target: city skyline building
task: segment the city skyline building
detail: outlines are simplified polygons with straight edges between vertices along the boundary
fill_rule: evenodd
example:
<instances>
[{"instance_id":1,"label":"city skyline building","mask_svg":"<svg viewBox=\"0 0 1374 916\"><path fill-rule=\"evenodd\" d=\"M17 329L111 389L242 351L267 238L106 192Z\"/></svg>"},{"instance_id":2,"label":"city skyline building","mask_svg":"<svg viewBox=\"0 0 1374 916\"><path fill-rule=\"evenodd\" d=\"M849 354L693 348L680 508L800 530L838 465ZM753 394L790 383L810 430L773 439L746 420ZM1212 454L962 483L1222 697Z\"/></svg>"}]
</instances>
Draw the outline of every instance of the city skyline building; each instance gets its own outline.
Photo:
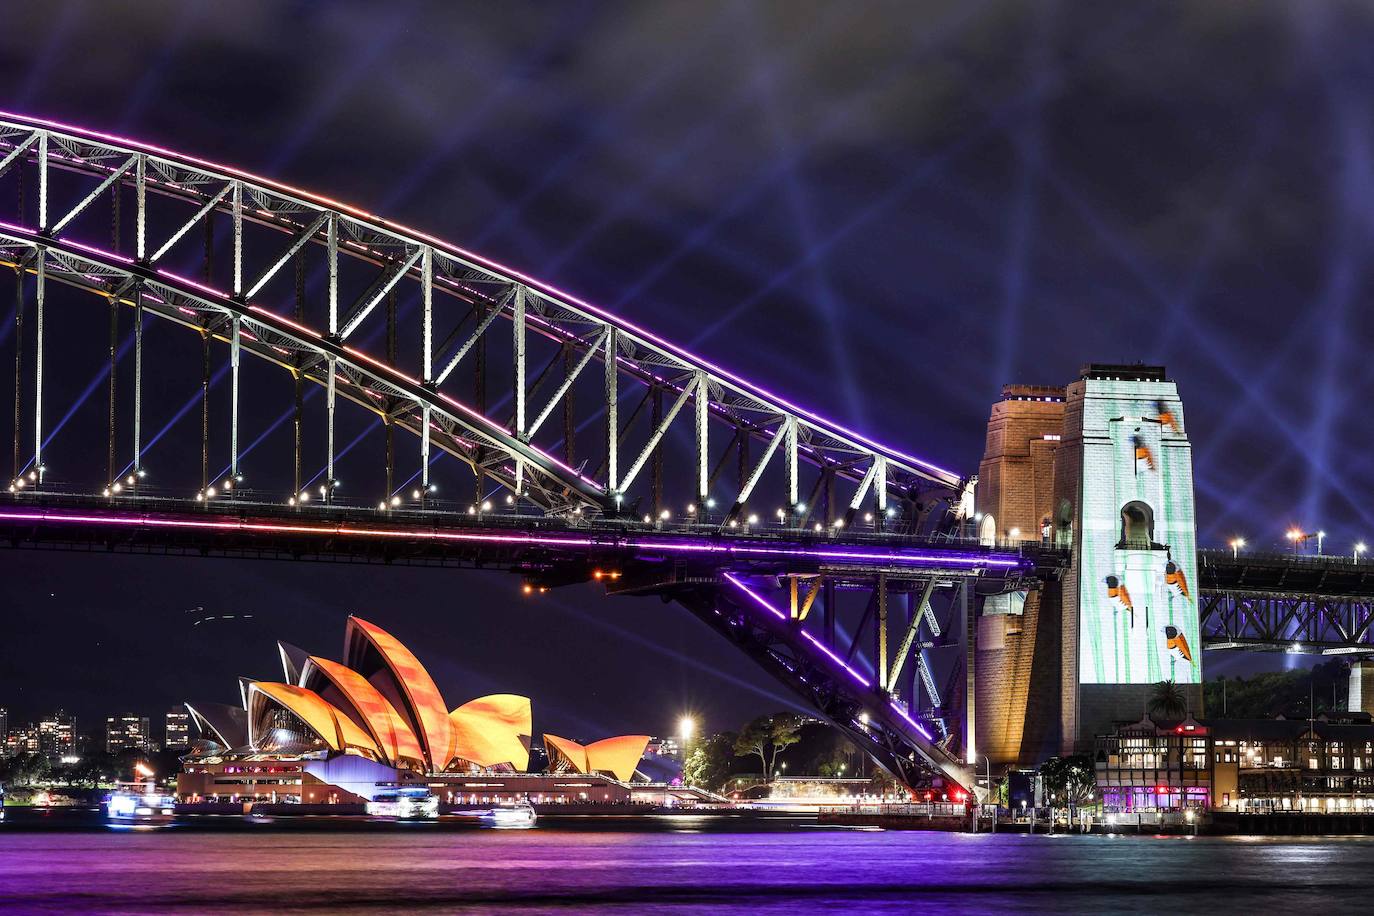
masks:
<instances>
[{"instance_id":1,"label":"city skyline building","mask_svg":"<svg viewBox=\"0 0 1374 916\"><path fill-rule=\"evenodd\" d=\"M190 745L190 717L184 708L174 708L164 713L163 732L163 748L170 751L187 749Z\"/></svg>"},{"instance_id":2,"label":"city skyline building","mask_svg":"<svg viewBox=\"0 0 1374 916\"><path fill-rule=\"evenodd\" d=\"M51 760L58 760L75 755L77 748L76 723L75 717L58 708L53 714L39 721L37 728L38 751Z\"/></svg>"},{"instance_id":3,"label":"city skyline building","mask_svg":"<svg viewBox=\"0 0 1374 916\"><path fill-rule=\"evenodd\" d=\"M149 722L149 718L130 713L106 717L105 751L110 754L116 754L127 751L147 752L152 749Z\"/></svg>"}]
</instances>

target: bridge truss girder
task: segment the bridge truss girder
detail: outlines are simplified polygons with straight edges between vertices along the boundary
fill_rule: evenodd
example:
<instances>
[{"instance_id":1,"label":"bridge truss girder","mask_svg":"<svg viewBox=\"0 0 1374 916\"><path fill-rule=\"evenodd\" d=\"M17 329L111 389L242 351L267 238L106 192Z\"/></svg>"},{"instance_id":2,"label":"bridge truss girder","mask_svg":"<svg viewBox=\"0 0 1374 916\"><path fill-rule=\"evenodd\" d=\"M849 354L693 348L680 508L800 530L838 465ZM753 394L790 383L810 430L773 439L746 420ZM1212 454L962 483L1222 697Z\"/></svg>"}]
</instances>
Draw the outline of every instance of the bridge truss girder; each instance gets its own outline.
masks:
<instances>
[{"instance_id":1,"label":"bridge truss girder","mask_svg":"<svg viewBox=\"0 0 1374 916\"><path fill-rule=\"evenodd\" d=\"M22 273L47 275L100 294L113 303L180 323L233 352L233 453L226 458L239 471L237 378L239 351L264 358L328 391L328 473L333 498L334 406L338 397L361 404L386 422L389 456L392 425L420 438L422 483L427 485L431 443L465 460L481 480L492 479L519 499L552 513L649 516L668 506L696 508L700 524L741 525L764 477L793 525L853 525L862 513L878 529L921 530L940 511L966 509L970 481L835 425L618 318L536 280L431 237L301 190L154 147L37 120L0 115L0 172L20 172L21 201L24 187L37 190L14 224L4 227L7 263ZM484 360L500 317L510 328L499 343L509 357L498 392L510 415L499 415L485 403L485 377L471 400L454 392L455 372L461 361L488 375ZM696 451L689 474L664 482L664 435L689 421ZM571 458L574 430L599 422L603 427L600 466L588 471ZM634 427L640 408L622 425L620 407L623 380L642 388L652 406L649 428ZM188 237L205 233L202 282L177 275L165 266L185 258ZM323 252L324 294L305 297L300 276L307 251ZM35 367L34 444L30 461L42 477L42 369ZM296 314L291 319L261 303L282 298L287 268L294 261L297 279ZM384 358L356 348L361 333L386 316L388 344ZM719 480L728 455L718 445L722 426L734 451L740 478L732 489ZM419 320L399 328L397 298L418 299ZM40 360L46 276L36 281ZM216 225L227 225L228 256L216 258ZM98 243L92 225L113 226L109 250ZM575 388L597 378L598 396L576 399ZM115 250L132 222L132 258ZM536 341L556 356L537 372ZM134 465L142 469L142 441L134 441ZM404 337L414 355L398 355L397 338ZM549 420L562 407L562 438ZM814 486L799 473L810 464L815 470Z\"/></svg>"},{"instance_id":2,"label":"bridge truss girder","mask_svg":"<svg viewBox=\"0 0 1374 916\"><path fill-rule=\"evenodd\" d=\"M1347 596L1312 594L1252 592L1233 590L1204 590L1200 596L1200 628L1205 649L1232 649L1326 655L1361 655L1374 652L1374 596Z\"/></svg>"}]
</instances>

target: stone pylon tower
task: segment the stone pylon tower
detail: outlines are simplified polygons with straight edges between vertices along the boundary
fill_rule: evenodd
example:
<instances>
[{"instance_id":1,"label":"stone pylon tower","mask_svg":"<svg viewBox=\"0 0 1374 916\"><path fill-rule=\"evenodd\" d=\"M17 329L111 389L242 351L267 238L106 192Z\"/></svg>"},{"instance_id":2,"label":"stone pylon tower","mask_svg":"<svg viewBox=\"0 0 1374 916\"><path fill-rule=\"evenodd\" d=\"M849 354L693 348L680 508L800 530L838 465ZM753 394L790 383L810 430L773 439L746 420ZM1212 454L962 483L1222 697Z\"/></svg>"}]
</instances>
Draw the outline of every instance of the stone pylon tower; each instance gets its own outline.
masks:
<instances>
[{"instance_id":1,"label":"stone pylon tower","mask_svg":"<svg viewBox=\"0 0 1374 916\"><path fill-rule=\"evenodd\" d=\"M1158 682L1171 679L1181 687L1192 713L1201 715L1201 655L1195 587L1196 560L1191 448L1176 387L1159 367L1090 365L1066 389L1009 384L991 411L975 504L979 535L987 543L1035 544L1067 551L1070 563L1062 579L1031 591L985 597L976 628L976 743L995 765L1035 765L1052 755L1090 749L1095 735L1112 730L1114 723L1139 721Z\"/></svg>"},{"instance_id":2,"label":"stone pylon tower","mask_svg":"<svg viewBox=\"0 0 1374 916\"><path fill-rule=\"evenodd\" d=\"M1139 720L1157 683L1170 679L1181 687L1193 715L1201 715L1202 660L1196 587L1196 536L1191 450L1176 384L1166 378L1163 367L1091 365L1066 390L1062 438L1056 452L1053 520L1057 540L1070 551L1070 564L1061 584L1061 743L1064 753L1090 748L1094 735L1110 730L1114 722Z\"/></svg>"},{"instance_id":3,"label":"stone pylon tower","mask_svg":"<svg viewBox=\"0 0 1374 916\"><path fill-rule=\"evenodd\" d=\"M1030 766L1058 752L1060 721L1060 608L1057 589L1051 583L1039 590L987 597L983 600L976 633L976 745L994 766ZM1062 436L1065 389L1030 385L1005 385L1000 400L992 405L975 498L975 516L980 538L986 543L1014 544L1044 541L1054 508L1055 458Z\"/></svg>"}]
</instances>

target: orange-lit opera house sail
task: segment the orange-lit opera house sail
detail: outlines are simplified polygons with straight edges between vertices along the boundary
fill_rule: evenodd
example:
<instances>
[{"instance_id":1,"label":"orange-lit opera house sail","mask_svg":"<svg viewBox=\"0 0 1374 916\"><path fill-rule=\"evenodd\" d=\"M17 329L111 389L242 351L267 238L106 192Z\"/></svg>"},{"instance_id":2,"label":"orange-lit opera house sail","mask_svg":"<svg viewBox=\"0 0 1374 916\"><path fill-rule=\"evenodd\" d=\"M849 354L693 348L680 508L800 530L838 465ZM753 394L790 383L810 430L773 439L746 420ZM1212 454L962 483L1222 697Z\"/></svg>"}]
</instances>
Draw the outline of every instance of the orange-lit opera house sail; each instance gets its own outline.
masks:
<instances>
[{"instance_id":1,"label":"orange-lit opera house sail","mask_svg":"<svg viewBox=\"0 0 1374 916\"><path fill-rule=\"evenodd\" d=\"M622 782L630 781L651 739L645 735L622 736L604 739L585 746L573 741L546 733L543 738L549 755L550 769L568 768L581 774L609 773Z\"/></svg>"},{"instance_id":2,"label":"orange-lit opera house sail","mask_svg":"<svg viewBox=\"0 0 1374 916\"><path fill-rule=\"evenodd\" d=\"M435 774L454 769L511 767L518 771L528 770L533 723L530 699L512 694L496 694L477 698L449 712L432 678L413 654L386 631L358 617L348 617L344 664L308 653L282 642L277 647L288 682L241 680L242 708L188 705L203 735L230 749L247 745L256 751L294 753L325 751L360 754L387 765ZM553 768L586 774L607 773L622 781L630 781L650 739L643 735L609 738L586 746L552 735L544 736Z\"/></svg>"},{"instance_id":3,"label":"orange-lit opera house sail","mask_svg":"<svg viewBox=\"0 0 1374 916\"><path fill-rule=\"evenodd\" d=\"M445 769L449 763L451 746L449 712L433 680L418 660L402 643L380 628L351 615L347 623L345 643L345 664L381 688L374 676L381 673L389 677L391 690L382 689L409 719L420 740L429 768L436 771Z\"/></svg>"},{"instance_id":4,"label":"orange-lit opera house sail","mask_svg":"<svg viewBox=\"0 0 1374 916\"><path fill-rule=\"evenodd\" d=\"M331 750L340 752L355 750L374 759L381 759L382 755L374 740L344 713L330 704L313 691L290 684L267 682L253 682L248 691L248 709L249 741L252 746L263 748L281 744L289 738L279 738L274 734L278 729L274 713L279 709L287 710Z\"/></svg>"},{"instance_id":5,"label":"orange-lit opera house sail","mask_svg":"<svg viewBox=\"0 0 1374 916\"><path fill-rule=\"evenodd\" d=\"M510 764L518 771L527 770L529 761L529 745L532 733L532 716L530 699L510 694L496 694L475 699L452 711L449 717L453 744L450 755L453 762L465 761L482 768Z\"/></svg>"},{"instance_id":6,"label":"orange-lit opera house sail","mask_svg":"<svg viewBox=\"0 0 1374 916\"><path fill-rule=\"evenodd\" d=\"M356 672L337 662L316 656L309 656L302 665L299 676L301 686L332 697L336 690L339 698L334 704L345 711L355 713L354 718L366 727L387 762L394 766L424 768L425 758L419 742L411 728L390 702L369 682Z\"/></svg>"}]
</instances>

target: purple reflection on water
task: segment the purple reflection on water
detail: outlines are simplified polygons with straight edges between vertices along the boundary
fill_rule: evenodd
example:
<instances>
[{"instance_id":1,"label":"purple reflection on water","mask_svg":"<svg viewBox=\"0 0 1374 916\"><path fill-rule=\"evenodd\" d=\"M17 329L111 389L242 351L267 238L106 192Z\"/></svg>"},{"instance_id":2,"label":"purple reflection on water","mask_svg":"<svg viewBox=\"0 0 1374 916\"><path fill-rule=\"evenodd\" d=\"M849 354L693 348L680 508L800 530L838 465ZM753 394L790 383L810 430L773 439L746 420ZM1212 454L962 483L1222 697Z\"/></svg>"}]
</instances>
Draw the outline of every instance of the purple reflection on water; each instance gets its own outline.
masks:
<instances>
[{"instance_id":1,"label":"purple reflection on water","mask_svg":"<svg viewBox=\"0 0 1374 916\"><path fill-rule=\"evenodd\" d=\"M652 908L683 912L759 911L798 912L830 907L908 913L913 905L938 912L1038 911L1097 912L1228 911L1249 904L1269 909L1318 904L1328 913L1357 905L1374 858L1374 842L1364 839L1081 837L852 831L818 828L807 818L776 818L742 824L707 818L642 816L619 819L614 827L543 827L526 831L453 830L437 825L382 831L306 830L279 823L211 832L180 828L151 831L22 832L0 826L0 901L16 910L132 912L280 912L300 908L318 912L477 911L516 906L526 912L571 911L616 904L631 912Z\"/></svg>"}]
</instances>

